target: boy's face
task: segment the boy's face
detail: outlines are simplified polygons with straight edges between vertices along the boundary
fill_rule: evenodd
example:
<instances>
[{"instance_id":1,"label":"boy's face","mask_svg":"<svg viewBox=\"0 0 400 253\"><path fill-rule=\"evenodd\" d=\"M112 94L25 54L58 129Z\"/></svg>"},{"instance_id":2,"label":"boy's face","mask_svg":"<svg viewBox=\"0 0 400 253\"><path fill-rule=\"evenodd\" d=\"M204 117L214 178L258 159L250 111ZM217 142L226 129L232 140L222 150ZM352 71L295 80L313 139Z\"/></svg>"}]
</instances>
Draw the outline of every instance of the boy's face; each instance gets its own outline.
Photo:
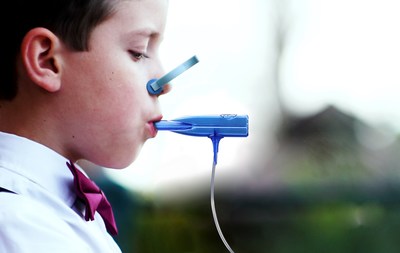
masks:
<instances>
[{"instance_id":1,"label":"boy's face","mask_svg":"<svg viewBox=\"0 0 400 253\"><path fill-rule=\"evenodd\" d=\"M67 51L64 55L61 93L64 93L64 98L70 98L65 104L67 108L62 116L68 120L63 120L62 131L67 133L67 148L66 153L80 158L84 158L105 167L122 168L128 166L134 159L147 139L156 136L152 122L162 119L157 96L150 96L146 89L146 83L153 78L159 78L164 74L159 60L158 49L163 35L166 20L168 0L132 0L118 2L117 11L113 16L94 29L89 41L89 50L85 52L79 52Z\"/></svg>"}]
</instances>

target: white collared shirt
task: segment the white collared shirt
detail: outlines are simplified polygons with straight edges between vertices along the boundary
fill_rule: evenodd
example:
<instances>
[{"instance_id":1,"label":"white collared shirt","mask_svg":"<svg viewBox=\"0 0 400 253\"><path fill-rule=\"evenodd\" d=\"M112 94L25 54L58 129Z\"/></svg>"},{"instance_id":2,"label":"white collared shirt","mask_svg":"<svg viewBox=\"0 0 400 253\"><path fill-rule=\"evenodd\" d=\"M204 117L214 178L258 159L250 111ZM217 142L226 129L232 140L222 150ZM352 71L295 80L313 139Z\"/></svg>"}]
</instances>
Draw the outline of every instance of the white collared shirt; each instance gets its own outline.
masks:
<instances>
[{"instance_id":1,"label":"white collared shirt","mask_svg":"<svg viewBox=\"0 0 400 253\"><path fill-rule=\"evenodd\" d=\"M96 212L94 221L86 221L83 214L75 204L77 197L73 190L73 175L66 165L67 159L50 149L40 144L25 138L0 132L0 187L7 189L15 193L0 192L0 252L13 253L26 253L36 252L45 253L49 252L66 253L108 253L121 252L114 240L107 232L101 216Z\"/></svg>"}]
</instances>

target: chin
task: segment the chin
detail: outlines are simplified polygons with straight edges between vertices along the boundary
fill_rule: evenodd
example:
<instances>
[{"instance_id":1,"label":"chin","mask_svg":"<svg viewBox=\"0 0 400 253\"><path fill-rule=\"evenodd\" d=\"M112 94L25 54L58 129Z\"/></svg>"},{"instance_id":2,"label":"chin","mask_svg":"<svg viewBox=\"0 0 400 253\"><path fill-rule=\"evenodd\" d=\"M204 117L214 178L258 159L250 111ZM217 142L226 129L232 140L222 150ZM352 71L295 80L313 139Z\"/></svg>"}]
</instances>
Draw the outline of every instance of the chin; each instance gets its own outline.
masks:
<instances>
[{"instance_id":1,"label":"chin","mask_svg":"<svg viewBox=\"0 0 400 253\"><path fill-rule=\"evenodd\" d=\"M129 143L125 142L125 143L114 145L102 150L91 154L91 156L84 158L102 167L113 169L123 169L131 165L135 161L142 149L143 145L142 143L134 142Z\"/></svg>"},{"instance_id":2,"label":"chin","mask_svg":"<svg viewBox=\"0 0 400 253\"><path fill-rule=\"evenodd\" d=\"M102 165L108 168L119 169L124 169L131 165L136 159L140 153L141 147L128 153L126 152L122 152L118 155L108 156L109 158L109 160L105 161L107 165Z\"/></svg>"}]
</instances>

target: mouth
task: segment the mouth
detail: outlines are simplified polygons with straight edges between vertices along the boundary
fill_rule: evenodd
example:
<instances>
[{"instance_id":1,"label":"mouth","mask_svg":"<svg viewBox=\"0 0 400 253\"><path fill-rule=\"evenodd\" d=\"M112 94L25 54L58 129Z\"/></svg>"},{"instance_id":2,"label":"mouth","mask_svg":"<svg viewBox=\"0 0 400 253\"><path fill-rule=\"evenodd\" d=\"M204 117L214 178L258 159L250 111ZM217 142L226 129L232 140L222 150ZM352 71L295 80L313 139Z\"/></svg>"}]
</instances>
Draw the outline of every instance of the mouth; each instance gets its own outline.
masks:
<instances>
[{"instance_id":1,"label":"mouth","mask_svg":"<svg viewBox=\"0 0 400 253\"><path fill-rule=\"evenodd\" d=\"M147 123L147 126L148 132L151 138L152 138L156 137L158 130L157 132L157 128L156 128L154 123L160 121L162 118L162 116L158 116L160 117L157 117Z\"/></svg>"},{"instance_id":2,"label":"mouth","mask_svg":"<svg viewBox=\"0 0 400 253\"><path fill-rule=\"evenodd\" d=\"M148 122L147 127L150 138L152 138L156 137L158 131L157 130L155 127L154 122Z\"/></svg>"}]
</instances>

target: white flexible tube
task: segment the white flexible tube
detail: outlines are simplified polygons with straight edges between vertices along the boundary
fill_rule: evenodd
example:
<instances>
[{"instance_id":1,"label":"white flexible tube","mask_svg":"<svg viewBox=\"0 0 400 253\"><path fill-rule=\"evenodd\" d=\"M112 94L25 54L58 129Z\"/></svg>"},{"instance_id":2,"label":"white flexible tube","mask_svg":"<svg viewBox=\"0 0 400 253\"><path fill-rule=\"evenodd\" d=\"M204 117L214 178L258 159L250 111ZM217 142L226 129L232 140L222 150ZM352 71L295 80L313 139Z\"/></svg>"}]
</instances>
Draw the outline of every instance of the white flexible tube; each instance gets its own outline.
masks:
<instances>
[{"instance_id":1,"label":"white flexible tube","mask_svg":"<svg viewBox=\"0 0 400 253\"><path fill-rule=\"evenodd\" d=\"M225 246L229 251L230 253L234 253L234 252L229 245L225 239L223 234L221 230L219 225L217 216L216 212L214 196L215 186L215 178L216 162L213 162L212 168L211 185L211 206L214 222L219 235Z\"/></svg>"}]
</instances>

